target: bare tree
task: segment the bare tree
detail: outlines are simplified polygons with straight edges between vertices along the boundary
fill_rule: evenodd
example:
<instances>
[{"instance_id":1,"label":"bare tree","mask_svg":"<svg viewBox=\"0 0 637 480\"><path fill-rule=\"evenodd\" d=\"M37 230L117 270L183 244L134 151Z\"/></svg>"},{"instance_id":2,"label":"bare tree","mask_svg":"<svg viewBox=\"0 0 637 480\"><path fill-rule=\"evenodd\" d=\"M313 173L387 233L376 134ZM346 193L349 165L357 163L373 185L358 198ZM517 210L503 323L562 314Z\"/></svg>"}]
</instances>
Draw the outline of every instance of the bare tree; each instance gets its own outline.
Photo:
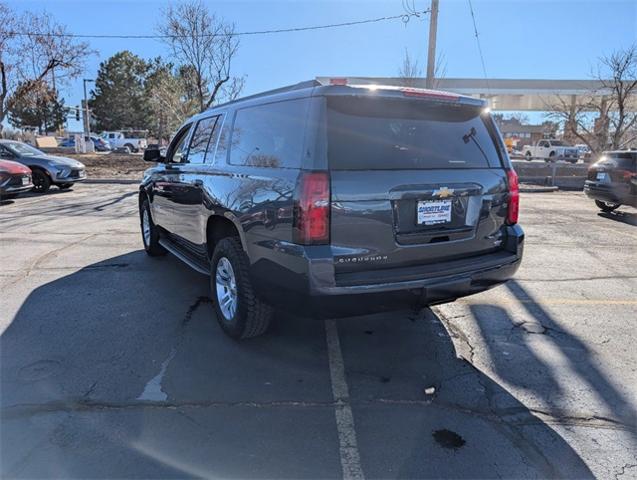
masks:
<instances>
[{"instance_id":1,"label":"bare tree","mask_svg":"<svg viewBox=\"0 0 637 480\"><path fill-rule=\"evenodd\" d=\"M19 85L21 94L28 95L39 87L42 81L49 82L53 89L57 89L56 82L65 82L82 74L86 58L93 53L86 42L79 42L67 35L66 27L58 23L47 13L26 12L19 17L5 4L0 3L0 127L7 113L7 99L11 92Z\"/></svg>"},{"instance_id":2,"label":"bare tree","mask_svg":"<svg viewBox=\"0 0 637 480\"><path fill-rule=\"evenodd\" d=\"M420 66L417 60L411 58L407 49L405 49L405 53L402 64L399 68L398 73L399 77L403 80L403 85L410 87L416 87L420 82L419 81L423 76L423 70ZM438 83L437 80L444 77L446 73L446 62L443 54L441 53L437 58L434 70L434 88L437 88Z\"/></svg>"},{"instance_id":3,"label":"bare tree","mask_svg":"<svg viewBox=\"0 0 637 480\"><path fill-rule=\"evenodd\" d=\"M610 100L612 104L608 117L611 129L611 148L620 148L625 135L637 124L637 113L634 108L637 100L637 45L633 45L625 50L619 50L606 57L600 59L601 64L596 77L602 84L602 88L611 90ZM633 111L629 110L632 102Z\"/></svg>"},{"instance_id":4,"label":"bare tree","mask_svg":"<svg viewBox=\"0 0 637 480\"><path fill-rule=\"evenodd\" d=\"M158 30L171 50L173 57L182 65L190 67L194 73L194 83L200 111L204 111L222 98L226 99L228 94L238 95L243 85L243 80L231 76L231 65L239 46L239 39L234 35L235 27L210 12L200 0L191 0L176 6L170 6L164 11L165 23L159 25Z\"/></svg>"},{"instance_id":5,"label":"bare tree","mask_svg":"<svg viewBox=\"0 0 637 480\"><path fill-rule=\"evenodd\" d=\"M402 78L405 85L411 87L415 87L416 85L415 79L422 77L423 70L418 64L417 60L412 60L407 49L405 47L405 52L402 64L399 69L399 77Z\"/></svg>"},{"instance_id":6,"label":"bare tree","mask_svg":"<svg viewBox=\"0 0 637 480\"><path fill-rule=\"evenodd\" d=\"M199 105L193 85L190 68L184 67L175 72L172 64L163 64L160 59L156 59L151 73L148 77L145 85L146 93L156 124L150 126L151 133L157 136L160 141L176 130L183 121L199 111Z\"/></svg>"},{"instance_id":7,"label":"bare tree","mask_svg":"<svg viewBox=\"0 0 637 480\"><path fill-rule=\"evenodd\" d=\"M57 23L48 12L38 13L26 12L20 20L20 30L33 33L17 37L17 48L21 53L21 59L17 69L21 81L42 80L50 76L51 85L56 89L56 81L64 81L80 76L84 69L84 63L87 57L94 53L86 42L79 42L70 37L66 36L67 30L65 26ZM60 73L56 79L56 72Z\"/></svg>"},{"instance_id":8,"label":"bare tree","mask_svg":"<svg viewBox=\"0 0 637 480\"><path fill-rule=\"evenodd\" d=\"M593 152L597 153L607 148L614 149L622 148L627 142L631 141L630 134L637 126L637 113L635 109L637 102L637 45L633 45L625 49L621 49L599 59L598 65L592 76L599 84L598 88L578 97L557 96L557 100L551 104L547 104L548 117L564 124L565 135L577 138L590 147Z\"/></svg>"},{"instance_id":9,"label":"bare tree","mask_svg":"<svg viewBox=\"0 0 637 480\"><path fill-rule=\"evenodd\" d=\"M6 116L7 112L6 101L9 95L10 87L9 81L12 64L11 59L15 51L12 42L15 37L13 33L15 29L15 19L13 13L4 3L0 3L0 131L2 131L2 122Z\"/></svg>"}]
</instances>

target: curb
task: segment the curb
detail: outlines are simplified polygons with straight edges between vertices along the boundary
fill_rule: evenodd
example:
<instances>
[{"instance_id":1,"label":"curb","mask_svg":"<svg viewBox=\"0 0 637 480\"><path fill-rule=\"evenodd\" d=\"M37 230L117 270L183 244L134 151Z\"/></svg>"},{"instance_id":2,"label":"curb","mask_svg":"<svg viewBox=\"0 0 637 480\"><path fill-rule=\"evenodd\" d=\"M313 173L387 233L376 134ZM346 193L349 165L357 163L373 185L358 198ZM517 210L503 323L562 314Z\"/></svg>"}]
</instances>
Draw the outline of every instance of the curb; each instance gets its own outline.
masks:
<instances>
[{"instance_id":1,"label":"curb","mask_svg":"<svg viewBox=\"0 0 637 480\"><path fill-rule=\"evenodd\" d=\"M547 186L545 187L520 187L519 189L520 193L543 193L554 192L559 190L559 187L555 186Z\"/></svg>"},{"instance_id":2,"label":"curb","mask_svg":"<svg viewBox=\"0 0 637 480\"><path fill-rule=\"evenodd\" d=\"M86 179L81 183L90 184L139 184L142 180L126 179L118 179L114 178L110 179L107 178L103 179Z\"/></svg>"}]
</instances>

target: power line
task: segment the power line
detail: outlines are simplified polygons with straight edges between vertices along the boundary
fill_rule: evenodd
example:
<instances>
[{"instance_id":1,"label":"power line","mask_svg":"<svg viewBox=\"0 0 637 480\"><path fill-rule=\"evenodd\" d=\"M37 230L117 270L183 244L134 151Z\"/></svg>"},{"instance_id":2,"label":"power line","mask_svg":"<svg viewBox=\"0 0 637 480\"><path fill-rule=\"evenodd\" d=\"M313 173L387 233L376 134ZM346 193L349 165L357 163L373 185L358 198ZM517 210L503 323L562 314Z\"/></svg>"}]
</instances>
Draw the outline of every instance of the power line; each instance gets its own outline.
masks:
<instances>
[{"instance_id":1,"label":"power line","mask_svg":"<svg viewBox=\"0 0 637 480\"><path fill-rule=\"evenodd\" d=\"M419 17L430 12L430 10L423 11L408 11L402 14L355 21L332 24L265 30L233 33L232 36L246 36L270 34L285 33L335 28L375 23L400 19L406 24L414 17ZM52 37L74 38L83 39L153 39L157 40L173 38L188 38L192 36L188 35L158 35L154 34L136 35L90 34L54 33L26 32L27 31L11 31L6 34L15 36ZM200 36L206 37L225 36L225 34L209 34Z\"/></svg>"},{"instance_id":2,"label":"power line","mask_svg":"<svg viewBox=\"0 0 637 480\"><path fill-rule=\"evenodd\" d=\"M483 73L485 79L488 92L491 94L490 86L482 50L478 32L476 24L476 21L472 4L471 0L468 0L468 2L472 19L476 41L482 65Z\"/></svg>"}]
</instances>

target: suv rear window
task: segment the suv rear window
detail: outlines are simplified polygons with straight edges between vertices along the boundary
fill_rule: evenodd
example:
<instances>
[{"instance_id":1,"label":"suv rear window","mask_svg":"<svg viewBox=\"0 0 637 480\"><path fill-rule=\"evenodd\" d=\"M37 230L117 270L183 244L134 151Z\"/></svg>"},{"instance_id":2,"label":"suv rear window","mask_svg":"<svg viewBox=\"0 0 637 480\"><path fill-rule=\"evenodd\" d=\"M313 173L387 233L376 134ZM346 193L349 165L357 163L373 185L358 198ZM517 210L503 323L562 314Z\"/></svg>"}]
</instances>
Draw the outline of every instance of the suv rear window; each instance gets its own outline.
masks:
<instances>
[{"instance_id":1,"label":"suv rear window","mask_svg":"<svg viewBox=\"0 0 637 480\"><path fill-rule=\"evenodd\" d=\"M500 159L493 139L482 117L480 108L469 106L438 104L420 100L341 97L327 97L327 129L329 162L332 169L351 170L482 168L500 166Z\"/></svg>"},{"instance_id":2,"label":"suv rear window","mask_svg":"<svg viewBox=\"0 0 637 480\"><path fill-rule=\"evenodd\" d=\"M305 125L309 104L309 99L300 99L279 102L250 107L238 110L235 119L231 142L230 164L264 167L285 168L299 168L301 164Z\"/></svg>"},{"instance_id":3,"label":"suv rear window","mask_svg":"<svg viewBox=\"0 0 637 480\"><path fill-rule=\"evenodd\" d=\"M612 164L616 165L616 168L628 170L635 170L637 162L637 152L615 152L604 154L600 160L603 164L606 160L610 160Z\"/></svg>"}]
</instances>

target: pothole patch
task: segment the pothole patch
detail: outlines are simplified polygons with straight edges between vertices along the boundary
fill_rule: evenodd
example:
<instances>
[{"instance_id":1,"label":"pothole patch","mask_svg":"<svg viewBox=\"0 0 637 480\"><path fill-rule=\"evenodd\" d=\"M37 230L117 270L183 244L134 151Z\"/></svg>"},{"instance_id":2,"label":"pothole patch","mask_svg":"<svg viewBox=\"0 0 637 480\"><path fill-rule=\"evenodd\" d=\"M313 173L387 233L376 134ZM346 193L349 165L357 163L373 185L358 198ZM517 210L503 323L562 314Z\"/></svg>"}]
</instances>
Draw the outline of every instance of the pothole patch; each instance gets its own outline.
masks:
<instances>
[{"instance_id":1,"label":"pothole patch","mask_svg":"<svg viewBox=\"0 0 637 480\"><path fill-rule=\"evenodd\" d=\"M456 450L462 448L467 442L457 433L447 429L441 429L433 432L432 435L435 441L442 447L448 449Z\"/></svg>"}]
</instances>

